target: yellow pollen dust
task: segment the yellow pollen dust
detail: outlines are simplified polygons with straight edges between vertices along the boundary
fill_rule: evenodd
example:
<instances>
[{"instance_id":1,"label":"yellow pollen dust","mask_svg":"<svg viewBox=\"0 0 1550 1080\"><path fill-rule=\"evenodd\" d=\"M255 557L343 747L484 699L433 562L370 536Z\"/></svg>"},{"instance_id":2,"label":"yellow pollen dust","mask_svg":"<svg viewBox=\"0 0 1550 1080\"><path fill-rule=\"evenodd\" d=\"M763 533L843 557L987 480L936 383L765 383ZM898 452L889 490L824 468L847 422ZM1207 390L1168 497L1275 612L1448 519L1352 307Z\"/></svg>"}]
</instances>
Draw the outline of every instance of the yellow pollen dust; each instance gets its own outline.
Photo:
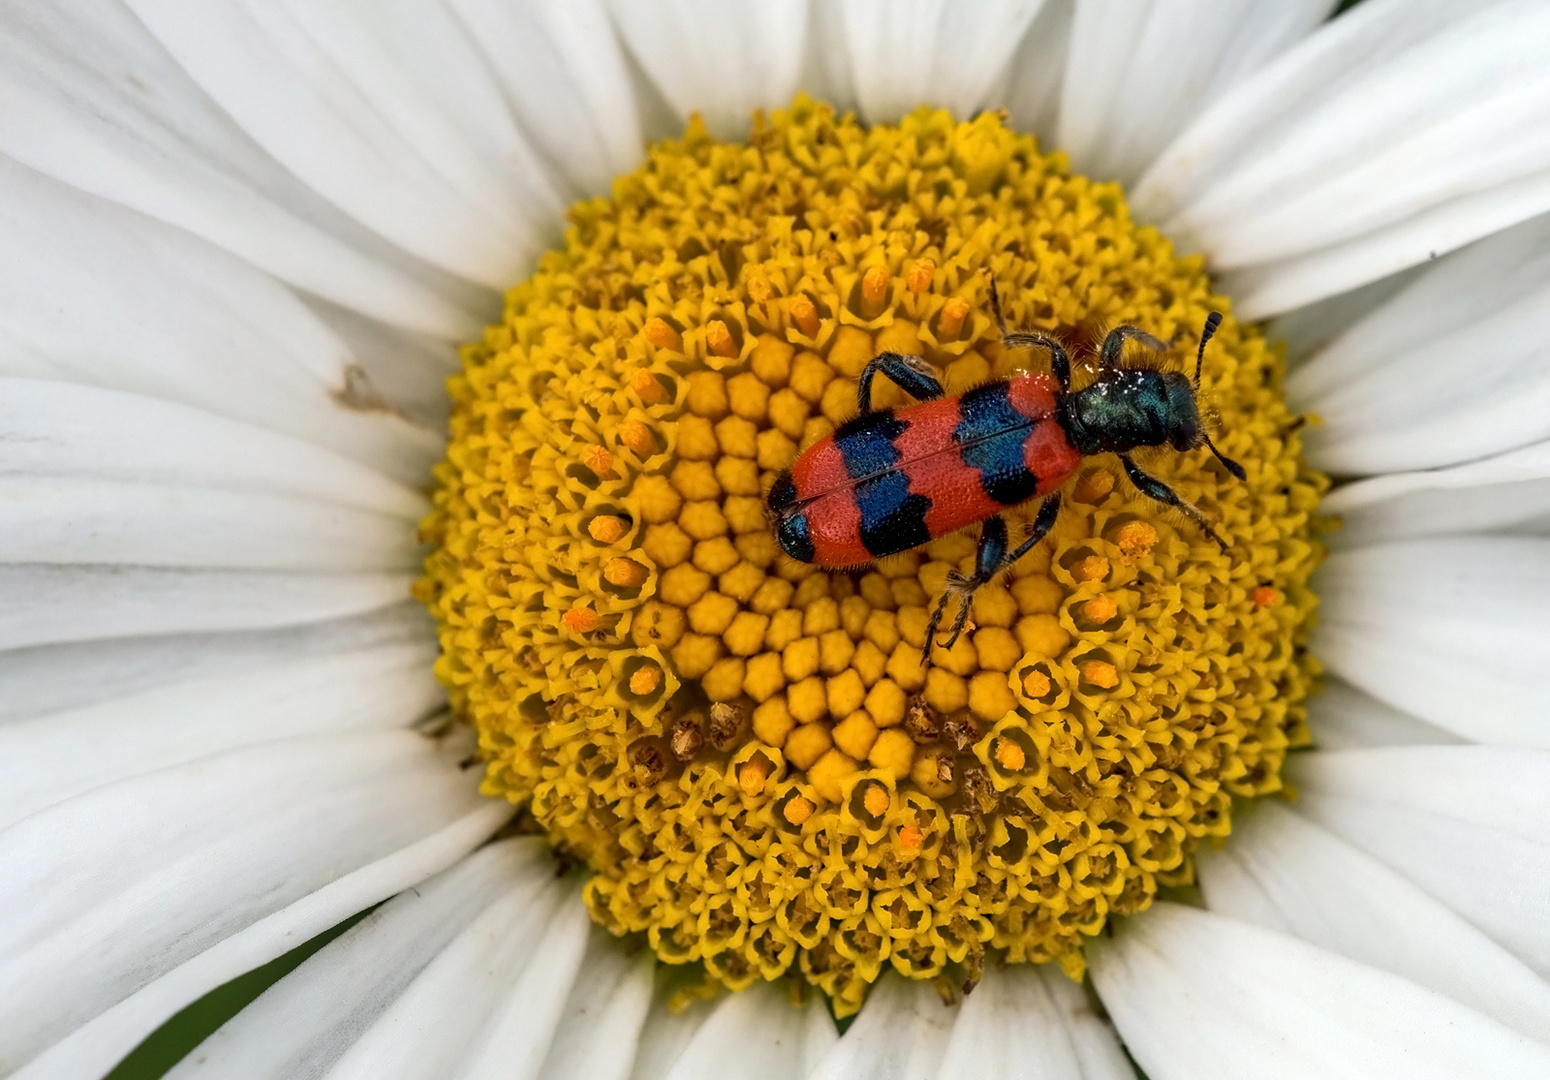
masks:
<instances>
[{"instance_id":1,"label":"yellow pollen dust","mask_svg":"<svg viewBox=\"0 0 1550 1080\"><path fill-rule=\"evenodd\" d=\"M850 572L826 572L783 556L767 524L763 498L780 469L856 412L856 376L878 351L918 354L935 367L950 394L1048 362L1043 352L1003 349L988 307L987 281L998 284L1010 325L1063 338L1084 386L1105 328L1130 323L1173 345L1150 362L1186 371L1207 312L1231 307L1212 292L1199 258L1178 258L1158 232L1131 223L1118 187L1087 181L988 114L966 124L929 108L872 129L803 98L737 144L714 141L696 121L600 198L574 207L564 245L507 295L504 319L463 352L464 371L450 380L452 437L424 534L436 545L417 590L437 618L444 652L436 667L457 712L478 728L486 792L526 806L555 842L593 868L585 899L598 922L733 989L792 974L819 986L846 1016L888 965L910 978L973 980L987 960L1052 961L1080 976L1083 942L1113 915L1141 912L1163 886L1189 883L1197 843L1229 833L1231 800L1277 791L1286 749L1307 742L1302 701L1319 668L1304 647L1314 600L1305 583L1320 554L1309 520L1325 482L1300 463L1297 430L1282 401L1280 355L1229 316L1207 352L1202 396L1218 446L1248 470L1237 482L1206 451L1138 450L1137 461L1203 510L1231 549L1137 493L1111 455L1090 457L1062 491L1065 503L1051 536L975 595L966 632L923 664L929 615L951 574L973 571L976 529ZM909 404L897 386L877 380L878 407ZM1032 507L1010 513L1013 535L1027 527Z\"/></svg>"}]
</instances>

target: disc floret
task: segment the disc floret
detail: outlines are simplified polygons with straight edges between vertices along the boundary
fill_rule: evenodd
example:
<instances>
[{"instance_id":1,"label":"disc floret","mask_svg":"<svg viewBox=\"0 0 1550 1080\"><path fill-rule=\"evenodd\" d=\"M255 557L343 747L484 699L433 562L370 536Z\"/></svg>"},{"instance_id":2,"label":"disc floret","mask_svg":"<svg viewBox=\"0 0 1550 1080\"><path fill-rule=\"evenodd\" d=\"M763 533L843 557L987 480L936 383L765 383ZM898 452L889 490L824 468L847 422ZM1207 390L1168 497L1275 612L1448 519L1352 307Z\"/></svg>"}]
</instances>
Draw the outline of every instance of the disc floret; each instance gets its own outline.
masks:
<instances>
[{"instance_id":1,"label":"disc floret","mask_svg":"<svg viewBox=\"0 0 1550 1080\"><path fill-rule=\"evenodd\" d=\"M1162 886L1190 881L1194 846L1229 832L1231 798L1277 791L1285 750L1307 740L1301 701L1318 669L1303 647L1314 601L1305 584L1319 554L1308 528L1324 480L1300 464L1295 426L1280 397L1281 360L1257 332L1225 320L1203 375L1203 396L1222 417L1216 444L1247 469L1239 483L1205 450L1146 459L1147 467L1212 518L1229 551L1134 491L1114 462L1094 456L1071 482L1051 537L975 597L966 633L922 664L929 613L951 573L973 569L974 539L960 533L845 575L784 559L765 519L764 494L781 469L855 411L855 377L882 350L925 356L952 394L1043 359L1000 347L986 284L999 285L1009 323L1061 338L1078 358L1109 326L1128 322L1179 347L1159 361L1183 367L1207 312L1222 308L1197 259L1179 259L1157 232L1130 223L1118 188L1081 179L990 115L962 125L931 109L870 129L802 99L736 144L713 141L697 123L615 184L612 196L576 206L564 245L508 295L504 320L464 353L464 371L452 379L452 439L425 534L436 546L419 589L441 626L440 678L479 732L487 792L526 805L551 838L595 869L585 893L595 919L735 988L797 972L851 1013L885 965L917 978L974 979L988 950L1081 972L1081 943L1111 916L1143 910ZM878 406L903 404L892 385L877 385Z\"/></svg>"}]
</instances>

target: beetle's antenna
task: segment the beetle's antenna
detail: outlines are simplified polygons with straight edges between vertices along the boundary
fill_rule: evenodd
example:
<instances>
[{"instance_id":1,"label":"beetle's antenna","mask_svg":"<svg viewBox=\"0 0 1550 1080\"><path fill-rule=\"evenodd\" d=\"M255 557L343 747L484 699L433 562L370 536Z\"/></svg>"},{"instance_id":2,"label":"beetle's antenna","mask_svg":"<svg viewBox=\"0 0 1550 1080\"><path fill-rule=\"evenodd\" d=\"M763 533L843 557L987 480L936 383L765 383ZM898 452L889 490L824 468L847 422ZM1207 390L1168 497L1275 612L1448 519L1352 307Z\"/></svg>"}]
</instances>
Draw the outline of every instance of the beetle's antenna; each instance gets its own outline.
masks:
<instances>
[{"instance_id":1,"label":"beetle's antenna","mask_svg":"<svg viewBox=\"0 0 1550 1080\"><path fill-rule=\"evenodd\" d=\"M1196 368L1193 379L1194 390L1198 393L1200 385L1204 349L1219 328L1222 321L1222 315L1216 311L1212 311L1207 316L1198 347ZM1240 481L1246 480L1246 472L1240 464L1222 454L1214 444L1206 432L1202 431L1201 435L1206 445L1217 459Z\"/></svg>"},{"instance_id":2,"label":"beetle's antenna","mask_svg":"<svg viewBox=\"0 0 1550 1080\"><path fill-rule=\"evenodd\" d=\"M1200 385L1202 364L1204 349L1221 324L1222 316L1219 312L1211 311L1207 317L1200 340L1197 355L1197 362L1193 380L1194 389L1198 393ZM1212 447L1214 453L1216 448Z\"/></svg>"},{"instance_id":3,"label":"beetle's antenna","mask_svg":"<svg viewBox=\"0 0 1550 1080\"><path fill-rule=\"evenodd\" d=\"M1246 480L1246 471L1238 462L1223 455L1215 446L1208 435L1203 430L1201 433L1205 443L1218 460L1240 481Z\"/></svg>"}]
</instances>

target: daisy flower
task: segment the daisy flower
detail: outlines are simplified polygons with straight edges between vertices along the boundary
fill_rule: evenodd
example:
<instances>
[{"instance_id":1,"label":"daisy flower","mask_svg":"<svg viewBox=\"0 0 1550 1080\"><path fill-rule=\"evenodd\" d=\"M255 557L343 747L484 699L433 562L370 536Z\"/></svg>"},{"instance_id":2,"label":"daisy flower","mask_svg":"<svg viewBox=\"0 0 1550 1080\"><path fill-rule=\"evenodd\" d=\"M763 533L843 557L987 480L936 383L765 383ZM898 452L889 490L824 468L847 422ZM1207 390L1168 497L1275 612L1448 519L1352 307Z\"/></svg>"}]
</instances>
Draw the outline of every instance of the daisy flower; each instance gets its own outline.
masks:
<instances>
[{"instance_id":1,"label":"daisy flower","mask_svg":"<svg viewBox=\"0 0 1550 1080\"><path fill-rule=\"evenodd\" d=\"M361 915L182 1058L174 1077L1095 1077L1550 1076L1550 754L1539 680L1550 667L1550 364L1550 11L1530 0L1153 4L1096 0L669 2L489 0L363 4L53 0L0 12L0 840L0 1077L100 1078L191 1002ZM764 514L775 478L858 409L855 380L877 352L918 354L952 394L1047 361L1001 343L990 283L1012 329L1053 336L1083 360L1116 324L1156 336L1153 367L1187 366L1208 311L1228 313L1199 368L1208 430L1241 479L1201 448L1138 457L1224 537L1144 497L1109 453L1074 463L1052 533L977 594L955 645L930 642L930 608L976 548L960 533L841 575L783 556ZM905 406L903 389L875 381L877 406Z\"/></svg>"}]
</instances>

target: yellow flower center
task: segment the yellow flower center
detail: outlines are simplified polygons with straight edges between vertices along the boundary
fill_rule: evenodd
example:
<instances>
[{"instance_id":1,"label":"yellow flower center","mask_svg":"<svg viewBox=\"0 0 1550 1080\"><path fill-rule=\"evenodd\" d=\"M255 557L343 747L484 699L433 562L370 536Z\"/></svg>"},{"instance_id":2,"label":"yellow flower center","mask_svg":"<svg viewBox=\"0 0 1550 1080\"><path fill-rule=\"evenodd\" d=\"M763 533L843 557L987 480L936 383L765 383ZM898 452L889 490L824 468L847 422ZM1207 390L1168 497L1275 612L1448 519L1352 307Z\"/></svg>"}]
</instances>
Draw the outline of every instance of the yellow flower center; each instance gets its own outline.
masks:
<instances>
[{"instance_id":1,"label":"yellow flower center","mask_svg":"<svg viewBox=\"0 0 1550 1080\"><path fill-rule=\"evenodd\" d=\"M1194 524L1138 493L1109 454L1084 459L1051 536L974 597L967 633L923 664L928 619L951 571L973 571L975 532L947 536L854 573L827 572L783 556L766 521L763 496L779 471L856 411L856 376L878 351L918 354L938 368L949 395L1048 361L1046 354L1003 349L987 303L993 275L1012 327L1058 335L1081 364L1108 325L1132 324L1176 346L1160 363L1185 367L1208 311L1222 308L1200 263L1130 221L1118 187L1088 182L989 115L965 124L930 109L873 129L802 98L739 144L716 142L696 123L615 184L612 197L577 205L565 244L508 295L504 320L464 352L464 372L450 380L453 434L425 534L436 546L418 590L439 621L444 655L437 666L457 712L478 727L487 792L525 805L554 841L596 870L585 891L593 917L618 934L643 933L663 961L702 964L710 979L735 988L796 972L829 993L839 1016L853 1012L886 964L911 977L975 980L989 950L1014 961L1056 961L1079 977L1082 939L1191 877L1194 845L1228 833L1231 798L1276 791L1286 748L1307 742L1302 700L1318 667L1303 646L1314 599L1305 585L1320 553L1308 525L1325 480L1301 464L1278 353L1229 316L1206 355L1203 398L1215 411L1214 438L1249 474L1240 483L1205 451L1142 450L1140 463L1202 509L1231 547L1225 554ZM903 392L879 379L878 407L907 405Z\"/></svg>"}]
</instances>

